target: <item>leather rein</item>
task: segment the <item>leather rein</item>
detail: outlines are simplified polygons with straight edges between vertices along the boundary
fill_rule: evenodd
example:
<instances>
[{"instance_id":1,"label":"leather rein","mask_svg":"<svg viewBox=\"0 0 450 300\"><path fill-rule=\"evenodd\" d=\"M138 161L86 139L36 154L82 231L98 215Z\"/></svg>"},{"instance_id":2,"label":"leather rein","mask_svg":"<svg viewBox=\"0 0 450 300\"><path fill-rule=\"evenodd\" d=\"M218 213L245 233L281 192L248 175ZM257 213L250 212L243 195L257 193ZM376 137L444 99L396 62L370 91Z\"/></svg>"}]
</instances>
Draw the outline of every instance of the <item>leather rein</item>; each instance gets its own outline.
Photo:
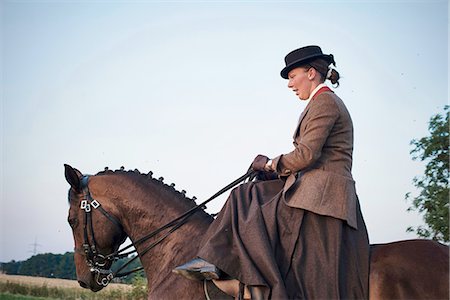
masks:
<instances>
[{"instance_id":1,"label":"leather rein","mask_svg":"<svg viewBox=\"0 0 450 300\"><path fill-rule=\"evenodd\" d=\"M106 211L97 200L93 199L90 193L88 185L90 175L84 175L81 179L81 184L83 195L80 207L85 213L84 225L83 229L84 241L82 249L75 249L75 251L80 253L86 257L86 262L90 270L90 272L94 274L97 284L105 287L110 283L113 278L123 277L143 269L143 266L126 272L120 272L123 270L139 257L141 257L165 239L176 230L186 223L191 216L200 209L204 208L206 204L243 181L253 176L255 171L249 169L247 173L230 183L212 196L161 227L142 237L133 243L119 250L119 249L110 254L106 255L101 254L98 250L93 227L92 213L93 209L98 210L114 224L119 230L124 231L121 223L116 217ZM169 228L167 232L149 245L137 255L113 272L110 268L106 268L107 264L111 266L113 262L134 253L138 253L136 249L126 252L129 249L143 243ZM89 231L91 237L89 240Z\"/></svg>"}]
</instances>

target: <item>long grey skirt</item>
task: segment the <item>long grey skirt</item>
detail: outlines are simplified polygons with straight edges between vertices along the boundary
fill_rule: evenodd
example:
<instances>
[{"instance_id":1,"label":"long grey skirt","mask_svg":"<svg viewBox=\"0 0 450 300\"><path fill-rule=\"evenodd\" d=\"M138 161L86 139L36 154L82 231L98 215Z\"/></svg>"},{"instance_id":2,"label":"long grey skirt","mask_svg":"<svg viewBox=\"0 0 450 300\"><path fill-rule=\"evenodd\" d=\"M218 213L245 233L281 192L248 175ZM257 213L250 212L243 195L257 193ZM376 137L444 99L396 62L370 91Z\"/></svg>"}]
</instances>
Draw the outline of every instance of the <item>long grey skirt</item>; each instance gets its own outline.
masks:
<instances>
[{"instance_id":1,"label":"long grey skirt","mask_svg":"<svg viewBox=\"0 0 450 300\"><path fill-rule=\"evenodd\" d=\"M234 189L216 219L210 226L203 240L198 256L215 265L232 277L247 285L263 287L265 299L368 299L369 245L366 227L358 203L357 212L357 230L347 225L345 221L331 217L319 215L302 209L289 207L284 200L281 192L284 182L278 180L245 183Z\"/></svg>"}]
</instances>

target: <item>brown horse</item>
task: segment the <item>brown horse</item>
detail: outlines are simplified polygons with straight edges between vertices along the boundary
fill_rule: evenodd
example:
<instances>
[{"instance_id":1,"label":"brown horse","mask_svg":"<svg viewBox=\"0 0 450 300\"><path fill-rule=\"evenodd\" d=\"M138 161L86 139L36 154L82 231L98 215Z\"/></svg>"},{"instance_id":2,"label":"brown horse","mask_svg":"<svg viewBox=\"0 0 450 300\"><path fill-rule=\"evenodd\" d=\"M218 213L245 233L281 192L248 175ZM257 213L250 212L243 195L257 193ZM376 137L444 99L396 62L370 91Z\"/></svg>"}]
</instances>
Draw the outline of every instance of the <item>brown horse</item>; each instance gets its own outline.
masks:
<instances>
[{"instance_id":1,"label":"brown horse","mask_svg":"<svg viewBox=\"0 0 450 300\"><path fill-rule=\"evenodd\" d=\"M65 176L71 187L69 194L70 207L68 220L73 232L75 244L75 261L78 281L82 287L97 291L103 288L111 278L103 274L111 266L111 261L105 258L108 254L113 253L128 236L135 245L147 277L149 290L148 299L205 299L205 287L212 299L228 297L210 283L204 285L200 282L191 281L172 273L173 268L195 257L202 238L213 218L202 210L195 212L186 224L182 226L147 253L145 248L155 241L136 242L143 236L161 227L195 206L195 202L176 190L173 185L166 185L160 180L151 178L151 174L144 175L137 171L104 171L88 178L72 167L65 165ZM448 247L436 242L427 240L412 240L371 246L370 299L448 299L449 261ZM92 247L82 248L87 243ZM88 199L86 194L89 190Z\"/></svg>"}]
</instances>

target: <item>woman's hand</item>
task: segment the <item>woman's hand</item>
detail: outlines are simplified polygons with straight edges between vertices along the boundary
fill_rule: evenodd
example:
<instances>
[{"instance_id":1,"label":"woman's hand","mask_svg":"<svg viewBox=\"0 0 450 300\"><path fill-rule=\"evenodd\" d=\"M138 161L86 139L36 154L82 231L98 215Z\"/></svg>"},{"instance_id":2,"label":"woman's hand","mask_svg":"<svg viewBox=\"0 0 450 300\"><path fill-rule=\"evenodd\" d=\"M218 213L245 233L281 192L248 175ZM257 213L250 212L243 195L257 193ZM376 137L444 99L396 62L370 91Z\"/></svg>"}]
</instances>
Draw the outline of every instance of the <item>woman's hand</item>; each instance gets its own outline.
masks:
<instances>
[{"instance_id":1,"label":"woman's hand","mask_svg":"<svg viewBox=\"0 0 450 300\"><path fill-rule=\"evenodd\" d=\"M254 171L266 171L266 165L269 160L270 159L266 156L262 155L257 155L252 164L251 167Z\"/></svg>"},{"instance_id":2,"label":"woman's hand","mask_svg":"<svg viewBox=\"0 0 450 300\"><path fill-rule=\"evenodd\" d=\"M278 174L272 170L271 165L271 160L266 156L262 155L258 155L254 160L250 168L254 171L255 171L254 177L258 180L266 181L267 180L273 180L278 178Z\"/></svg>"}]
</instances>

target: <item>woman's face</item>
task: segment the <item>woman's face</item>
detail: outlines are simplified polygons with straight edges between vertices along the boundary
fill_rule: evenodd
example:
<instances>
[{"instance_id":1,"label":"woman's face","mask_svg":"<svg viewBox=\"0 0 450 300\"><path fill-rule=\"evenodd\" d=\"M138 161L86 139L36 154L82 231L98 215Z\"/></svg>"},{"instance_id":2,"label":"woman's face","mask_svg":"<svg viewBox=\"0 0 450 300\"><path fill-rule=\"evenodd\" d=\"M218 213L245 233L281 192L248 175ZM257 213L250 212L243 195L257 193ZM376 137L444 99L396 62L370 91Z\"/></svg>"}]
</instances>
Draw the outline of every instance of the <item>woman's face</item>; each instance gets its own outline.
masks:
<instances>
[{"instance_id":1,"label":"woman's face","mask_svg":"<svg viewBox=\"0 0 450 300\"><path fill-rule=\"evenodd\" d=\"M292 89L296 95L299 99L304 100L308 99L312 90L312 79L313 75L311 71L315 69L311 68L307 69L303 67L299 67L291 70L288 74L288 88Z\"/></svg>"}]
</instances>

